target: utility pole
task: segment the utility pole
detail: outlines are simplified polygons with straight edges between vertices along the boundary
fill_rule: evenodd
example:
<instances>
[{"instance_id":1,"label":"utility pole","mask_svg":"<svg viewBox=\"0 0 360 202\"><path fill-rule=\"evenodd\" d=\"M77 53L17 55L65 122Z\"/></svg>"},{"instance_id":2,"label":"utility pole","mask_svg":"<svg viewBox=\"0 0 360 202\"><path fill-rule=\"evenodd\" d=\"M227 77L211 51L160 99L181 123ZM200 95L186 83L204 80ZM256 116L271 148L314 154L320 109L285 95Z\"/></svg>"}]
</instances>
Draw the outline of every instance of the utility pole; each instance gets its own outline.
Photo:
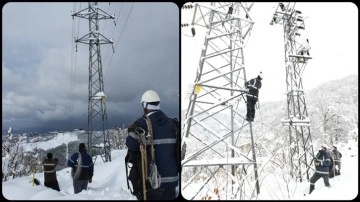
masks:
<instances>
[{"instance_id":1,"label":"utility pole","mask_svg":"<svg viewBox=\"0 0 360 202\"><path fill-rule=\"evenodd\" d=\"M89 74L88 97L88 149L90 156L100 155L104 162L111 161L111 157L109 137L107 126L106 101L106 97L104 90L100 45L107 44L113 44L113 41L100 33L99 28L99 20L114 19L114 16L107 14L106 12L99 8L97 2L89 2L88 7L78 12L72 14L73 19L76 17L88 19L89 25L89 33L79 38L75 39L75 43L80 43L89 44Z\"/></svg>"},{"instance_id":2,"label":"utility pole","mask_svg":"<svg viewBox=\"0 0 360 202\"><path fill-rule=\"evenodd\" d=\"M206 32L200 58L196 77L190 97L185 120L183 124L181 149L182 167L182 186L183 194L196 177L206 176L203 186L198 190L189 191L197 194L186 199L203 199L201 193L214 192L215 189L222 192L218 194L234 199L251 199L254 188L259 193L259 187L256 158L251 127L251 123L245 120L245 116L238 111L238 106L246 106L245 94L249 92L243 87L246 80L244 53L245 41L248 39L254 23L251 19L250 13L253 3L228 2L213 2L209 3L197 3L183 6L187 9L195 9L191 24L187 23L182 24L182 27L191 29L192 35L196 37L195 25L200 29L204 27ZM244 144L249 146L246 152L239 150ZM246 176L254 173L255 177Z\"/></svg>"},{"instance_id":3,"label":"utility pole","mask_svg":"<svg viewBox=\"0 0 360 202\"><path fill-rule=\"evenodd\" d=\"M311 47L310 46L309 41L306 35L304 19L301 11L295 9L295 3L279 3L274 14L270 24L282 24L284 32L285 58L286 79L287 91L287 118L282 121L284 125L289 126L289 146L291 169L291 176L297 178L301 183L305 175L307 180L310 180L309 170L313 164L313 158L314 154L310 130L310 121L307 110L306 105L302 79L302 75L309 59L311 59L309 51Z\"/></svg>"}]
</instances>

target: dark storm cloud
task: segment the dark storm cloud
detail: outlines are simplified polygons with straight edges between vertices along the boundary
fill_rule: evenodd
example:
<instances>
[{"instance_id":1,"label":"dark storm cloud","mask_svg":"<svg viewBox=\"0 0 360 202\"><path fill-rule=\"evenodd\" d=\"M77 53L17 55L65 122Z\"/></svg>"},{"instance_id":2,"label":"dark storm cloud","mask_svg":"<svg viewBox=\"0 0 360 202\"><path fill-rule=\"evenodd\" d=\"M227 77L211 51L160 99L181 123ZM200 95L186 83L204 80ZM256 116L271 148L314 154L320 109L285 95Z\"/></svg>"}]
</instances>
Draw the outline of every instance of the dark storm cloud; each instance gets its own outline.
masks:
<instances>
[{"instance_id":1,"label":"dark storm cloud","mask_svg":"<svg viewBox=\"0 0 360 202\"><path fill-rule=\"evenodd\" d=\"M8 3L3 8L3 65L2 69L3 81L3 126L1 130L5 131L11 126L18 131L30 131L67 130L77 128L87 128L88 58L88 44L77 44L76 72L72 55L74 44L73 37L80 37L88 33L86 20L80 20L80 31L72 36L72 27L74 21L77 29L79 19L72 20L70 13L73 8L74 3ZM114 32L113 40L116 50L113 57L111 45L101 45L105 92L107 96L107 101L106 105L109 127L128 125L142 114L140 100L142 93L148 89L152 89L158 92L162 100L161 107L170 117L178 117L179 101L179 8L174 3L135 3L119 43L118 39L131 7L132 3L111 3L109 13L120 17L113 33L114 24L111 20L106 22L100 20L100 31L104 31L104 35L110 38ZM71 88L71 76L75 71L75 87ZM107 12L109 5L102 3L98 5ZM82 3L81 8L85 8L88 4ZM81 7L77 4L76 11Z\"/></svg>"}]
</instances>

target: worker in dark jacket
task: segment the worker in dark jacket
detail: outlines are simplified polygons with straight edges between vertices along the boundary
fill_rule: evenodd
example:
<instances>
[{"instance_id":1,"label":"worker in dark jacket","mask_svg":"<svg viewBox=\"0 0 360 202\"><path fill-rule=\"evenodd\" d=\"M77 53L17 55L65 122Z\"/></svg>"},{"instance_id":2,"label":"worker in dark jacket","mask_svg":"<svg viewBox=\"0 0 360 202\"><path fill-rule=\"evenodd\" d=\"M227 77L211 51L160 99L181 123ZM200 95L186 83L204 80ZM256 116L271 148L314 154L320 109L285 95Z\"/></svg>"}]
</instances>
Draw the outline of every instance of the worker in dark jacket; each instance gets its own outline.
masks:
<instances>
[{"instance_id":1,"label":"worker in dark jacket","mask_svg":"<svg viewBox=\"0 0 360 202\"><path fill-rule=\"evenodd\" d=\"M53 154L48 152L46 160L45 158L43 162L44 174L44 185L55 190L60 191L60 190L56 175L56 167L58 163L58 159L57 158L53 158Z\"/></svg>"},{"instance_id":2,"label":"worker in dark jacket","mask_svg":"<svg viewBox=\"0 0 360 202\"><path fill-rule=\"evenodd\" d=\"M334 154L335 175L340 175L341 163L342 154L339 152L336 146L332 146L332 150Z\"/></svg>"},{"instance_id":3,"label":"worker in dark jacket","mask_svg":"<svg viewBox=\"0 0 360 202\"><path fill-rule=\"evenodd\" d=\"M323 178L324 182L326 187L330 187L329 180L329 167L331 162L330 157L328 152L326 152L326 146L322 145L321 145L315 159L314 158L315 164L315 172L311 178L310 179L310 191L309 193L310 195L315 188L315 184L318 179Z\"/></svg>"},{"instance_id":4,"label":"worker in dark jacket","mask_svg":"<svg viewBox=\"0 0 360 202\"><path fill-rule=\"evenodd\" d=\"M151 153L151 140L149 136L149 129L146 120L147 116L150 120L149 128L151 126L153 133L153 144L155 148L155 163L157 167L157 170L161 178L160 187L154 189L150 184L149 179L146 180L146 200L171 200L175 199L175 189L178 184L179 180L176 150L176 133L172 123L172 119L167 117L160 109L160 97L154 90L148 90L143 95L141 101L142 107L144 111L144 115L133 123L128 130L128 136L126 139L126 145L128 148L128 153L126 160L130 159L130 161L134 163L130 175L135 172L133 169L141 169L141 165L136 165L140 156L140 138L141 130L138 128L142 128L147 136L146 144L147 160L147 176L151 176L151 169L149 165L152 160ZM142 186L142 181L138 180L142 178L142 172L137 172L135 182L132 181L134 192L133 194L140 200L144 199ZM129 176L130 178L135 176Z\"/></svg>"},{"instance_id":5,"label":"worker in dark jacket","mask_svg":"<svg viewBox=\"0 0 360 202\"><path fill-rule=\"evenodd\" d=\"M262 86L261 81L263 78L262 72L260 72L260 73L257 77L246 82L245 83L245 88L249 90L249 92L246 96L247 98L247 109L246 120L250 122L251 122L254 120L255 114L255 107L257 100L258 102L259 90L261 87Z\"/></svg>"},{"instance_id":6,"label":"worker in dark jacket","mask_svg":"<svg viewBox=\"0 0 360 202\"><path fill-rule=\"evenodd\" d=\"M92 182L93 173L94 169L94 165L91 156L87 153L86 148L84 143L80 143L79 146L79 151L73 154L68 161L68 166L73 168L72 169L72 176L73 180L74 192L76 194L82 191L87 189L88 183Z\"/></svg>"}]
</instances>

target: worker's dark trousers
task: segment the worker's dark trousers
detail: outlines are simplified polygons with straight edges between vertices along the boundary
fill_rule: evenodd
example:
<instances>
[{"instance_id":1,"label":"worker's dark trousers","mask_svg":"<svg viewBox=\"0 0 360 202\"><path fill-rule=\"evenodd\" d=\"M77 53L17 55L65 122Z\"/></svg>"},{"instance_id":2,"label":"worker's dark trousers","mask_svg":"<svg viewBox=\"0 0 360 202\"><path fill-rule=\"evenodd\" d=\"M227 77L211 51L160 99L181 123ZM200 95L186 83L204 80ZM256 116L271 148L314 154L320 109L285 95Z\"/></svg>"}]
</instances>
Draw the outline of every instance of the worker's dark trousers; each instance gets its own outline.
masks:
<instances>
[{"instance_id":1,"label":"worker's dark trousers","mask_svg":"<svg viewBox=\"0 0 360 202\"><path fill-rule=\"evenodd\" d=\"M315 172L313 176L310 179L310 189L309 193L310 195L313 190L314 190L316 181L321 178L323 178L325 185L325 186L329 187L330 186L329 181L329 174L323 174L317 173Z\"/></svg>"},{"instance_id":2,"label":"worker's dark trousers","mask_svg":"<svg viewBox=\"0 0 360 202\"><path fill-rule=\"evenodd\" d=\"M247 95L247 112L246 116L248 120L249 119L253 120L255 116L255 107L256 103L258 100L258 98L252 96Z\"/></svg>"}]
</instances>

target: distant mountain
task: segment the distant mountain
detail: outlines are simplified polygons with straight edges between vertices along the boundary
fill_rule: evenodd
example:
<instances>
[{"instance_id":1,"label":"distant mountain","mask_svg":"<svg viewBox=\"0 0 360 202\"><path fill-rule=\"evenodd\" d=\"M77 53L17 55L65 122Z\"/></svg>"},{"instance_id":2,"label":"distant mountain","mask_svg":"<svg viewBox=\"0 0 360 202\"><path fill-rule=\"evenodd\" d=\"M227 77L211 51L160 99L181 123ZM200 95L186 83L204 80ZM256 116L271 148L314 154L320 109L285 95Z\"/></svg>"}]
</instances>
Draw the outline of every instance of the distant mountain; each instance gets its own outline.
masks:
<instances>
[{"instance_id":1,"label":"distant mountain","mask_svg":"<svg viewBox=\"0 0 360 202\"><path fill-rule=\"evenodd\" d=\"M336 134L344 138L353 129L358 127L358 75L352 75L338 80L327 82L315 88L305 92L305 99L309 120L310 118L310 129L313 140L320 138L323 143L331 144L330 135L334 138ZM286 129L289 127L281 125L281 119L287 119L286 100L278 102L271 102L261 103L261 108L256 112L255 125L255 133L259 133L260 128L258 127L262 124L268 129L274 132L278 132L282 129Z\"/></svg>"}]
</instances>

